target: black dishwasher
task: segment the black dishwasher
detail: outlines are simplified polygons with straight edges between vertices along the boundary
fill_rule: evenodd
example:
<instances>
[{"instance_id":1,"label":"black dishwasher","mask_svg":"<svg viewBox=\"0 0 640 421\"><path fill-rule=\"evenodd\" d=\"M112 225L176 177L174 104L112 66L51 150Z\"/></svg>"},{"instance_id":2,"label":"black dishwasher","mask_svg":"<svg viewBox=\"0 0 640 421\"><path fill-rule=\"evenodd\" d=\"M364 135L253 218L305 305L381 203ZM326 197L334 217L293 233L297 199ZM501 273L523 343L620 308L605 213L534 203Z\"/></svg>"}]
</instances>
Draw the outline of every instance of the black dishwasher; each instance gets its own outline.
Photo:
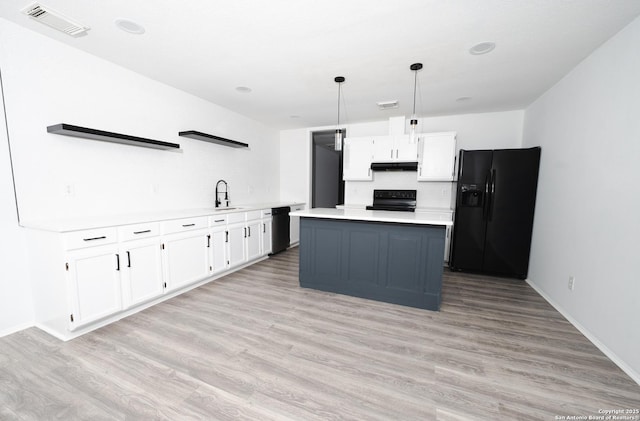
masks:
<instances>
[{"instance_id":1,"label":"black dishwasher","mask_svg":"<svg viewBox=\"0 0 640 421\"><path fill-rule=\"evenodd\" d=\"M282 207L272 208L272 255L280 252L286 250L290 242L290 216L289 218L290 207Z\"/></svg>"}]
</instances>

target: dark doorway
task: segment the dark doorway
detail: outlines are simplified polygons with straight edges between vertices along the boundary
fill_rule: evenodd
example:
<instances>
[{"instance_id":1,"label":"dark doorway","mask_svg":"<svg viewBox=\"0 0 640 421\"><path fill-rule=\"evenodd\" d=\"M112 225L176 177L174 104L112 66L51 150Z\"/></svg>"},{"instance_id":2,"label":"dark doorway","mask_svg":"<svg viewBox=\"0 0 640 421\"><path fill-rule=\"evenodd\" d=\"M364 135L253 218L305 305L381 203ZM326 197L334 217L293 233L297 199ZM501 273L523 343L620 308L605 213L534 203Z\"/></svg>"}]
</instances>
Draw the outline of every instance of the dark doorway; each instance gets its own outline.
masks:
<instances>
[{"instance_id":1,"label":"dark doorway","mask_svg":"<svg viewBox=\"0 0 640 421\"><path fill-rule=\"evenodd\" d=\"M337 205L344 203L344 185L342 169L342 151L335 151L334 148L335 131L332 130L312 132L312 207L333 208Z\"/></svg>"}]
</instances>

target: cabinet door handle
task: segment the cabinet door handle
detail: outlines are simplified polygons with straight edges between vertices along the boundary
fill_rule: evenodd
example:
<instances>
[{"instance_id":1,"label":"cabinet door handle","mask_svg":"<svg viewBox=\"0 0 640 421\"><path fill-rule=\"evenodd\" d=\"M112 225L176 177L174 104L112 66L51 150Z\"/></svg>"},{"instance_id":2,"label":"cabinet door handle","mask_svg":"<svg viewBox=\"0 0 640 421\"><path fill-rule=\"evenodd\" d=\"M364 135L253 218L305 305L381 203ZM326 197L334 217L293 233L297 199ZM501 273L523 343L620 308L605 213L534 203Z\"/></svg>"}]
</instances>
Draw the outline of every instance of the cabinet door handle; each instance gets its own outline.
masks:
<instances>
[{"instance_id":1,"label":"cabinet door handle","mask_svg":"<svg viewBox=\"0 0 640 421\"><path fill-rule=\"evenodd\" d=\"M391 153L390 157L392 160L393 156L393 149L390 151Z\"/></svg>"},{"instance_id":2,"label":"cabinet door handle","mask_svg":"<svg viewBox=\"0 0 640 421\"><path fill-rule=\"evenodd\" d=\"M247 230L245 226L244 231L244 238L248 237L247 236Z\"/></svg>"},{"instance_id":3,"label":"cabinet door handle","mask_svg":"<svg viewBox=\"0 0 640 421\"><path fill-rule=\"evenodd\" d=\"M190 227L195 226L195 223L190 223L192 224L183 224L182 227Z\"/></svg>"},{"instance_id":4,"label":"cabinet door handle","mask_svg":"<svg viewBox=\"0 0 640 421\"><path fill-rule=\"evenodd\" d=\"M97 240L106 239L106 236L101 236L97 237L89 238L84 238L83 241L92 241Z\"/></svg>"},{"instance_id":5,"label":"cabinet door handle","mask_svg":"<svg viewBox=\"0 0 640 421\"><path fill-rule=\"evenodd\" d=\"M229 232L227 231L225 231L226 236L225 241L227 243L228 243L229 237Z\"/></svg>"},{"instance_id":6,"label":"cabinet door handle","mask_svg":"<svg viewBox=\"0 0 640 421\"><path fill-rule=\"evenodd\" d=\"M137 231L132 233L136 235L140 234L149 233L152 231L150 230L144 230L142 231Z\"/></svg>"},{"instance_id":7,"label":"cabinet door handle","mask_svg":"<svg viewBox=\"0 0 640 421\"><path fill-rule=\"evenodd\" d=\"M120 263L119 254L116 254L116 262L117 264L116 271L120 271Z\"/></svg>"},{"instance_id":8,"label":"cabinet door handle","mask_svg":"<svg viewBox=\"0 0 640 421\"><path fill-rule=\"evenodd\" d=\"M125 252L127 253L127 259L128 263L127 267L131 268L131 262L130 253L129 251Z\"/></svg>"},{"instance_id":9,"label":"cabinet door handle","mask_svg":"<svg viewBox=\"0 0 640 421\"><path fill-rule=\"evenodd\" d=\"M263 223L263 233L266 233L266 223Z\"/></svg>"},{"instance_id":10,"label":"cabinet door handle","mask_svg":"<svg viewBox=\"0 0 640 421\"><path fill-rule=\"evenodd\" d=\"M251 237L251 228L249 225L248 230L248 237Z\"/></svg>"},{"instance_id":11,"label":"cabinet door handle","mask_svg":"<svg viewBox=\"0 0 640 421\"><path fill-rule=\"evenodd\" d=\"M207 235L207 248L210 248L210 243L211 235Z\"/></svg>"},{"instance_id":12,"label":"cabinet door handle","mask_svg":"<svg viewBox=\"0 0 640 421\"><path fill-rule=\"evenodd\" d=\"M219 223L220 222L224 222L224 219L220 219L218 220L214 220L214 222Z\"/></svg>"}]
</instances>

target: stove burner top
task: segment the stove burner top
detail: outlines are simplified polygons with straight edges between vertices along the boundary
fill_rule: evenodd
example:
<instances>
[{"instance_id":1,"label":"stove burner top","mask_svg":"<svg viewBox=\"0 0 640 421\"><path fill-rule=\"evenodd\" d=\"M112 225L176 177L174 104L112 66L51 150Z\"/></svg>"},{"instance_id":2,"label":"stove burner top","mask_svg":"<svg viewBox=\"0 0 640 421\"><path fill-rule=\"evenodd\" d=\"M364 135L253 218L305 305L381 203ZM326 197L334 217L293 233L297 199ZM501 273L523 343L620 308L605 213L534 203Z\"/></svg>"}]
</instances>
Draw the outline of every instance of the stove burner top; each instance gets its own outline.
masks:
<instances>
[{"instance_id":1,"label":"stove burner top","mask_svg":"<svg viewBox=\"0 0 640 421\"><path fill-rule=\"evenodd\" d=\"M368 210L377 210L400 211L414 212L416 207L416 190L374 190L373 205L365 207Z\"/></svg>"}]
</instances>

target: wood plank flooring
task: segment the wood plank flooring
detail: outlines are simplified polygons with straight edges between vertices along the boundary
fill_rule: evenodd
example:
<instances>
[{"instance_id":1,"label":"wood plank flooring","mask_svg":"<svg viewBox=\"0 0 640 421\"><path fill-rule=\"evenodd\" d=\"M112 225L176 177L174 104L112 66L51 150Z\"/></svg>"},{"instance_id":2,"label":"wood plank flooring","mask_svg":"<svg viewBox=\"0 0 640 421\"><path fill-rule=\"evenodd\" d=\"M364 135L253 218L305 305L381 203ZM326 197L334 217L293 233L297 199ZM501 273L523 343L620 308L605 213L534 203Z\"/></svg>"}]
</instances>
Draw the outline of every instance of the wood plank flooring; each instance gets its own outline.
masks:
<instances>
[{"instance_id":1,"label":"wood plank flooring","mask_svg":"<svg viewBox=\"0 0 640 421\"><path fill-rule=\"evenodd\" d=\"M621 371L524 282L445 272L442 311L434 312L299 288L298 283L298 251L292 249L65 344L34 328L0 338L0 420L126 420L474 420L554 420L558 417L599 415L599 409L640 409L640 387Z\"/></svg>"}]
</instances>

